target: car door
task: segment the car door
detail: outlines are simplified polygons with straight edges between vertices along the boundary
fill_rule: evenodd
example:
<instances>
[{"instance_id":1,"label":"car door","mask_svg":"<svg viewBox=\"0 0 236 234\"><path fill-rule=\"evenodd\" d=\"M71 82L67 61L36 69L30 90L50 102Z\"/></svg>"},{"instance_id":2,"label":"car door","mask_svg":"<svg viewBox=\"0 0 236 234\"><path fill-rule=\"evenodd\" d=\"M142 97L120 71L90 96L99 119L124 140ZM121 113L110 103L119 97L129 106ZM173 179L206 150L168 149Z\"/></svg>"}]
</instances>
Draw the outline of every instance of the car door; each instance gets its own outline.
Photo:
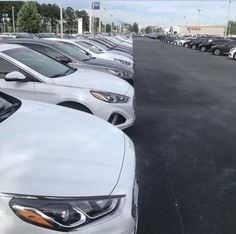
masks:
<instances>
[{"instance_id":1,"label":"car door","mask_svg":"<svg viewBox=\"0 0 236 234\"><path fill-rule=\"evenodd\" d=\"M21 69L16 65L0 57L0 90L5 93L14 96L18 98L23 99L35 100L34 83L31 76ZM25 75L28 80L27 82L21 81L6 81L5 79L5 75L10 72L14 72L12 71L16 71L20 72Z\"/></svg>"}]
</instances>

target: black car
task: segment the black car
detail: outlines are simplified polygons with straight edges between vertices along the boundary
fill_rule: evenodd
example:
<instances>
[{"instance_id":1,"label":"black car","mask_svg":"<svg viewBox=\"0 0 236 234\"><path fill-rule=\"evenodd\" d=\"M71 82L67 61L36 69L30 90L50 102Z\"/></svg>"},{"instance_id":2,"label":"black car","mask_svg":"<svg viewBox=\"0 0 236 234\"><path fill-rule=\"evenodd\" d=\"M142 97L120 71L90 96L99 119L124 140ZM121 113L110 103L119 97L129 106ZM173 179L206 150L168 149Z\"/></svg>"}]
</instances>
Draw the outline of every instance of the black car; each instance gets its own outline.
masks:
<instances>
[{"instance_id":1,"label":"black car","mask_svg":"<svg viewBox=\"0 0 236 234\"><path fill-rule=\"evenodd\" d=\"M217 45L223 45L229 42L229 40L227 39L212 39L205 43L202 43L199 45L199 49L201 52L205 52L210 51L212 46Z\"/></svg>"},{"instance_id":2,"label":"black car","mask_svg":"<svg viewBox=\"0 0 236 234\"><path fill-rule=\"evenodd\" d=\"M236 47L236 41L230 41L222 45L218 45L218 44L214 46L211 47L211 53L215 54L216 56L223 55L228 55L231 49L235 47Z\"/></svg>"},{"instance_id":3,"label":"black car","mask_svg":"<svg viewBox=\"0 0 236 234\"><path fill-rule=\"evenodd\" d=\"M68 45L68 46L61 42L51 40L41 39L9 39L5 40L1 40L0 43L4 43L19 44L27 47L65 64L69 65L76 68L84 68L104 72L120 77L128 82L132 85L134 85L134 72L133 68L111 61L104 59L90 57L86 52L81 51L79 47L75 46L75 47Z\"/></svg>"},{"instance_id":4,"label":"black car","mask_svg":"<svg viewBox=\"0 0 236 234\"><path fill-rule=\"evenodd\" d=\"M209 38L198 38L190 42L189 47L190 48L194 50L198 49L198 48L200 44L206 43L211 39Z\"/></svg>"}]
</instances>

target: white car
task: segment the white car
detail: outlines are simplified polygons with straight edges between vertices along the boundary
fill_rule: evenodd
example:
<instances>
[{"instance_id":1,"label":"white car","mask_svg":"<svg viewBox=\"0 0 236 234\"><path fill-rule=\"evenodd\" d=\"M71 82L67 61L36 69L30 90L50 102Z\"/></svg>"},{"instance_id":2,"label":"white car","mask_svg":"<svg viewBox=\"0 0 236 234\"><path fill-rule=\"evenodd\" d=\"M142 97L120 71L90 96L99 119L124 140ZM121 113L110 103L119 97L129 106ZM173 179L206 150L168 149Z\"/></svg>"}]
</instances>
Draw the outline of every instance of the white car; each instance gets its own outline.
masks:
<instances>
[{"instance_id":1,"label":"white car","mask_svg":"<svg viewBox=\"0 0 236 234\"><path fill-rule=\"evenodd\" d=\"M229 53L229 58L232 59L236 60L236 47L235 47L231 49Z\"/></svg>"},{"instance_id":2,"label":"white car","mask_svg":"<svg viewBox=\"0 0 236 234\"><path fill-rule=\"evenodd\" d=\"M77 46L81 48L85 51L91 56L97 58L109 60L114 61L120 63L129 67L133 67L134 63L132 59L129 58L118 54L104 53L99 52L99 50L97 50L93 49L93 51L86 46L81 43L80 40L72 40L56 38L45 38L48 40L53 40L62 42L67 43L69 43Z\"/></svg>"},{"instance_id":3,"label":"white car","mask_svg":"<svg viewBox=\"0 0 236 234\"><path fill-rule=\"evenodd\" d=\"M44 55L23 46L11 44L0 44L0 89L6 93L19 98L46 102L81 110L98 116L122 129L124 129L134 124L135 119L134 104L134 89L131 85L119 78L108 74L92 70L84 69L75 69L60 63Z\"/></svg>"},{"instance_id":4,"label":"white car","mask_svg":"<svg viewBox=\"0 0 236 234\"><path fill-rule=\"evenodd\" d=\"M81 42L83 42L84 47L90 48L90 50L96 50L96 52L112 54L116 54L124 56L129 58L133 60L133 56L130 54L120 51L113 49L114 50L110 50L104 46L100 44L95 41L90 40L81 38L78 40Z\"/></svg>"},{"instance_id":5,"label":"white car","mask_svg":"<svg viewBox=\"0 0 236 234\"><path fill-rule=\"evenodd\" d=\"M0 234L56 234L72 232L76 234L135 234L137 227L138 184L137 183L134 146L132 142L123 132L102 120L86 113L42 103L37 103L30 101L21 101L0 93L0 137L1 141L0 154L0 214L1 218L0 229Z\"/></svg>"},{"instance_id":6,"label":"white car","mask_svg":"<svg viewBox=\"0 0 236 234\"><path fill-rule=\"evenodd\" d=\"M184 44L185 43L192 39L192 37L190 38L185 38L178 41L177 44L179 46L183 46Z\"/></svg>"}]
</instances>

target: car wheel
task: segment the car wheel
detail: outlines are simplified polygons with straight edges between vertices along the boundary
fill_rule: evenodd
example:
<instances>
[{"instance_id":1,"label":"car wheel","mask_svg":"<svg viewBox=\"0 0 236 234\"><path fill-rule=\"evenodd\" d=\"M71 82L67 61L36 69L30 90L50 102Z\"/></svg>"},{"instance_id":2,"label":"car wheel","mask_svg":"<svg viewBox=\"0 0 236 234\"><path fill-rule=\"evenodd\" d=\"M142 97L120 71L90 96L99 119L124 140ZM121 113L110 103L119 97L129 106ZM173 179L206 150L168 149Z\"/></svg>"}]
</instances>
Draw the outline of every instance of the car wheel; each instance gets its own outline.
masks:
<instances>
[{"instance_id":1,"label":"car wheel","mask_svg":"<svg viewBox=\"0 0 236 234\"><path fill-rule=\"evenodd\" d=\"M184 47L187 48L190 46L187 44L185 44Z\"/></svg>"},{"instance_id":2,"label":"car wheel","mask_svg":"<svg viewBox=\"0 0 236 234\"><path fill-rule=\"evenodd\" d=\"M214 52L215 55L217 56L221 55L221 50L220 49L216 49Z\"/></svg>"},{"instance_id":3,"label":"car wheel","mask_svg":"<svg viewBox=\"0 0 236 234\"><path fill-rule=\"evenodd\" d=\"M202 52L206 52L206 47L201 47L200 51Z\"/></svg>"},{"instance_id":4,"label":"car wheel","mask_svg":"<svg viewBox=\"0 0 236 234\"><path fill-rule=\"evenodd\" d=\"M93 114L87 107L79 103L75 102L71 102L67 101L69 102L64 102L57 104L60 106L61 106L77 110L91 114Z\"/></svg>"},{"instance_id":5,"label":"car wheel","mask_svg":"<svg viewBox=\"0 0 236 234\"><path fill-rule=\"evenodd\" d=\"M233 59L236 60L236 51L233 56Z\"/></svg>"},{"instance_id":6,"label":"car wheel","mask_svg":"<svg viewBox=\"0 0 236 234\"><path fill-rule=\"evenodd\" d=\"M193 45L192 48L194 50L196 50L196 45Z\"/></svg>"}]
</instances>

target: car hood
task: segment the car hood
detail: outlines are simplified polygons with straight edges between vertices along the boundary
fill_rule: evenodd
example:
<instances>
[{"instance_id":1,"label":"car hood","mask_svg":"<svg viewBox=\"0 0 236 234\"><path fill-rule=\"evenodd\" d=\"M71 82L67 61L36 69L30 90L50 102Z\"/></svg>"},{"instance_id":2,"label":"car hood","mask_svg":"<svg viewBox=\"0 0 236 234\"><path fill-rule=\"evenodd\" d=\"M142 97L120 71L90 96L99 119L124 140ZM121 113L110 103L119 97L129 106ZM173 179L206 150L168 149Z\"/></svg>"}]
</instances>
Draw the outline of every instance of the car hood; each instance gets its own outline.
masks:
<instances>
[{"instance_id":1,"label":"car hood","mask_svg":"<svg viewBox=\"0 0 236 234\"><path fill-rule=\"evenodd\" d=\"M77 71L69 75L53 79L53 81L56 85L60 85L72 87L85 88L96 90L105 91L121 94L125 94L128 92L130 85L125 81L115 76L106 73L93 70L85 69L78 69Z\"/></svg>"},{"instance_id":2,"label":"car hood","mask_svg":"<svg viewBox=\"0 0 236 234\"><path fill-rule=\"evenodd\" d=\"M20 109L7 119L0 124L0 136L1 140L0 157L0 193L22 194L44 196L92 196L109 195L117 183L122 166L125 146L124 134L118 129L98 118L85 113L57 106L53 106L41 103L36 104L28 101L24 101Z\"/></svg>"},{"instance_id":3,"label":"car hood","mask_svg":"<svg viewBox=\"0 0 236 234\"><path fill-rule=\"evenodd\" d=\"M132 64L133 64L133 60L129 58L122 55L116 54L108 53L104 52L106 53L97 54L96 57L101 58L108 60L121 60L126 61Z\"/></svg>"},{"instance_id":4,"label":"car hood","mask_svg":"<svg viewBox=\"0 0 236 234\"><path fill-rule=\"evenodd\" d=\"M126 72L134 73L134 72L133 68L130 67L126 65L124 65L121 63L119 63L113 60L109 59L98 58L95 58L91 59L84 64L88 64L98 66L102 66L104 67L113 69Z\"/></svg>"}]
</instances>

